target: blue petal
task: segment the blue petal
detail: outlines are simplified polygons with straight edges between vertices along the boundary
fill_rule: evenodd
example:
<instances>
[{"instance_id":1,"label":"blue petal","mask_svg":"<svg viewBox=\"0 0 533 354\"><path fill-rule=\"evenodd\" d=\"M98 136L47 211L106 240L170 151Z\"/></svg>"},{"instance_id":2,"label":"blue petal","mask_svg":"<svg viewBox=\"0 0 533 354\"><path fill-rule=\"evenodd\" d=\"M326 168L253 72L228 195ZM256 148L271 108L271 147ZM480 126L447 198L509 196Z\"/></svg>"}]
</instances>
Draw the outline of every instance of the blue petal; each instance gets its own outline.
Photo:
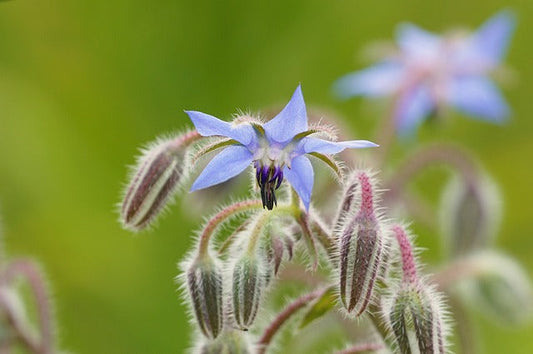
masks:
<instances>
[{"instance_id":1,"label":"blue petal","mask_svg":"<svg viewBox=\"0 0 533 354\"><path fill-rule=\"evenodd\" d=\"M272 141L280 143L284 143L292 139L297 134L305 131L308 129L306 109L300 85L298 86L291 99L281 112L271 120L264 125L264 127L267 137Z\"/></svg>"},{"instance_id":2,"label":"blue petal","mask_svg":"<svg viewBox=\"0 0 533 354\"><path fill-rule=\"evenodd\" d=\"M296 150L303 153L307 153L316 152L326 154L335 154L340 152L347 148L360 148L377 147L378 145L372 142L364 140L355 140L349 141L335 142L309 137L305 137L299 144Z\"/></svg>"},{"instance_id":3,"label":"blue petal","mask_svg":"<svg viewBox=\"0 0 533 354\"><path fill-rule=\"evenodd\" d=\"M421 122L435 109L435 103L429 89L426 85L418 85L404 94L398 102L396 106L395 117L397 128L400 134L405 136L413 133Z\"/></svg>"},{"instance_id":4,"label":"blue petal","mask_svg":"<svg viewBox=\"0 0 533 354\"><path fill-rule=\"evenodd\" d=\"M253 128L247 124L234 125L207 114L196 111L185 111L189 116L199 134L203 136L223 136L228 137L237 141L244 145L250 145L255 139L256 135Z\"/></svg>"},{"instance_id":5,"label":"blue petal","mask_svg":"<svg viewBox=\"0 0 533 354\"><path fill-rule=\"evenodd\" d=\"M509 108L496 85L493 84L491 80L485 77L477 76L472 77L465 77L454 80L450 86L448 94L448 98L451 104L460 110L468 114L481 118L495 122L502 122L509 116L510 112Z\"/></svg>"},{"instance_id":6,"label":"blue petal","mask_svg":"<svg viewBox=\"0 0 533 354\"><path fill-rule=\"evenodd\" d=\"M404 72L404 68L400 63L389 61L384 61L369 68L346 75L335 82L333 89L336 95L342 98L348 98L354 96L368 96L372 97L389 95L399 88Z\"/></svg>"},{"instance_id":7,"label":"blue petal","mask_svg":"<svg viewBox=\"0 0 533 354\"><path fill-rule=\"evenodd\" d=\"M314 177L314 172L311 163L308 158L302 155L297 157L292 160L290 169L286 166L283 171L285 177L297 193L304 204L307 211L308 211L313 187Z\"/></svg>"},{"instance_id":8,"label":"blue petal","mask_svg":"<svg viewBox=\"0 0 533 354\"><path fill-rule=\"evenodd\" d=\"M424 30L415 25L409 23L399 24L396 33L396 40L401 50L406 54L421 57L434 56L438 51L441 44L441 37L438 36L430 32Z\"/></svg>"},{"instance_id":9,"label":"blue petal","mask_svg":"<svg viewBox=\"0 0 533 354\"><path fill-rule=\"evenodd\" d=\"M473 44L481 57L495 65L498 63L506 53L508 48L510 38L514 31L516 24L515 15L509 11L500 11L500 12L488 19L473 36Z\"/></svg>"},{"instance_id":10,"label":"blue petal","mask_svg":"<svg viewBox=\"0 0 533 354\"><path fill-rule=\"evenodd\" d=\"M240 173L250 165L253 159L253 155L245 146L235 145L226 148L212 159L205 168L193 184L191 188L191 191L202 189L224 182Z\"/></svg>"}]
</instances>

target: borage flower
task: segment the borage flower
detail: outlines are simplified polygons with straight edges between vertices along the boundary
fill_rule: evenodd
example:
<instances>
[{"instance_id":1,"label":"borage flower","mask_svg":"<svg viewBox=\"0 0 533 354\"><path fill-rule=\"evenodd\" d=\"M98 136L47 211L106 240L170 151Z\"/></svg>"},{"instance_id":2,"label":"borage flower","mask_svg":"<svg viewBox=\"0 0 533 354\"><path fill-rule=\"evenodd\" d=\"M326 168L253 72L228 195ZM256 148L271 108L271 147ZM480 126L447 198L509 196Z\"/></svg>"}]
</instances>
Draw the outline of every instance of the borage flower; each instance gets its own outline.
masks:
<instances>
[{"instance_id":1,"label":"borage flower","mask_svg":"<svg viewBox=\"0 0 533 354\"><path fill-rule=\"evenodd\" d=\"M440 36L426 31L412 24L403 24L397 29L396 39L398 50L394 55L387 57L372 67L346 75L337 81L334 88L341 97L363 96L372 97L393 96L395 100L394 118L398 131L403 134L413 132L421 122L433 113L448 105L474 117L494 122L502 122L509 114L509 109L499 90L489 77L490 73L497 69L507 50L509 40L515 27L514 17L508 11L503 11L490 18L475 32L464 35L453 33L448 36Z\"/></svg>"},{"instance_id":2,"label":"borage flower","mask_svg":"<svg viewBox=\"0 0 533 354\"><path fill-rule=\"evenodd\" d=\"M191 191L202 189L221 183L241 173L252 163L256 171L256 179L261 191L263 206L270 210L277 204L275 193L285 177L297 193L307 209L309 208L314 178L314 173L310 160L304 155L312 154L326 161L330 160L325 155L338 153L347 148L357 148L376 147L374 143L364 140L357 140L337 142L310 136L320 131L309 129L305 104L300 85L294 93L291 99L281 112L265 124L258 121L245 121L237 119L233 123L226 122L204 113L193 111L186 111L201 136L217 136L229 138L217 144L213 148L229 145L212 159L192 185Z\"/></svg>"}]
</instances>

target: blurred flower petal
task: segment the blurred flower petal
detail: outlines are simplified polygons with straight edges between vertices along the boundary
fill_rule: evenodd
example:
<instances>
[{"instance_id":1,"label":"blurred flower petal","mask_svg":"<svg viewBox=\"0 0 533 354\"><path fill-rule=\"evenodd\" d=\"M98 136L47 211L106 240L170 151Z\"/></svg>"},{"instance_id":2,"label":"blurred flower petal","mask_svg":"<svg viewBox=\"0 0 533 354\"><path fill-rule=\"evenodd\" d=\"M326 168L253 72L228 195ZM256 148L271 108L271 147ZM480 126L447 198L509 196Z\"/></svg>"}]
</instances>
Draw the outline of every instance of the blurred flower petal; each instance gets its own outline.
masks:
<instances>
[{"instance_id":1,"label":"blurred flower petal","mask_svg":"<svg viewBox=\"0 0 533 354\"><path fill-rule=\"evenodd\" d=\"M389 95L398 89L404 74L403 65L390 61L385 61L366 69L349 74L336 81L333 88L336 95L341 98L345 99L350 97L359 95L372 97Z\"/></svg>"},{"instance_id":2,"label":"blurred flower petal","mask_svg":"<svg viewBox=\"0 0 533 354\"><path fill-rule=\"evenodd\" d=\"M509 116L510 112L509 108L496 85L494 85L490 79L478 76L476 77L466 77L455 80L451 83L448 98L453 106L464 112L473 116L495 122L502 122Z\"/></svg>"}]
</instances>

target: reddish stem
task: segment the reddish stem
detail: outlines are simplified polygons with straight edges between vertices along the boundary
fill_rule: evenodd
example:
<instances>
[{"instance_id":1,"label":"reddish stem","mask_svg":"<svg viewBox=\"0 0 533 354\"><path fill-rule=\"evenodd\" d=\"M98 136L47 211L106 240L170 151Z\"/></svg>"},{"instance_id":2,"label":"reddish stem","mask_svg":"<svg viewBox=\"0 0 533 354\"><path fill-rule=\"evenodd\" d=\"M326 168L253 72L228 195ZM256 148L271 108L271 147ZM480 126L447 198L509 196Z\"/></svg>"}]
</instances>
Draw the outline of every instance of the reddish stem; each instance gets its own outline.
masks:
<instances>
[{"instance_id":1,"label":"reddish stem","mask_svg":"<svg viewBox=\"0 0 533 354\"><path fill-rule=\"evenodd\" d=\"M199 246L199 254L203 255L207 253L210 239L212 234L219 225L225 221L226 221L229 216L251 209L260 208L262 204L259 200L247 200L245 201L239 202L231 205L223 209L219 212L212 218L210 220L204 228L200 237Z\"/></svg>"},{"instance_id":2,"label":"reddish stem","mask_svg":"<svg viewBox=\"0 0 533 354\"><path fill-rule=\"evenodd\" d=\"M304 295L294 301L290 304L280 313L276 317L267 328L261 337L258 342L258 354L264 354L273 337L278 331L285 322L295 313L300 309L306 306L310 302L319 297L323 295L327 289L320 289L313 292Z\"/></svg>"},{"instance_id":3,"label":"reddish stem","mask_svg":"<svg viewBox=\"0 0 533 354\"><path fill-rule=\"evenodd\" d=\"M379 343L366 343L362 344L359 344L343 350L336 353L339 354L353 354L360 353L366 351L376 351L382 349L383 349L383 345Z\"/></svg>"}]
</instances>

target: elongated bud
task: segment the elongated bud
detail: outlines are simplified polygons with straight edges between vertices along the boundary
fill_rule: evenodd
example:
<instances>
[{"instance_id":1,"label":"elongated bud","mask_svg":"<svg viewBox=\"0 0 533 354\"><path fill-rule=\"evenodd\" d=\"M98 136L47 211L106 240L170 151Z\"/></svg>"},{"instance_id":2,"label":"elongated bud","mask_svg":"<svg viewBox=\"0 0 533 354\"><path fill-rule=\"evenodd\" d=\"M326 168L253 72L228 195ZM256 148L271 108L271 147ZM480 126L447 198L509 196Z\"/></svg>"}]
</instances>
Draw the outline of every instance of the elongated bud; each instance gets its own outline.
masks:
<instances>
[{"instance_id":1,"label":"elongated bud","mask_svg":"<svg viewBox=\"0 0 533 354\"><path fill-rule=\"evenodd\" d=\"M391 294L385 296L383 302L384 314L396 345L397 352L409 354L414 353L445 353L446 343L447 324L444 320L445 313L442 307L442 301L440 295L418 277L416 261L411 242L404 228L399 225L395 225L391 228L399 247L402 272L402 279L400 284L392 287Z\"/></svg>"},{"instance_id":2,"label":"elongated bud","mask_svg":"<svg viewBox=\"0 0 533 354\"><path fill-rule=\"evenodd\" d=\"M377 277L382 266L385 239L378 218L374 210L374 188L368 175L364 171L356 174L361 194L360 208L354 218L346 217L343 224L339 230L339 264L340 268L339 291L342 304L348 312L355 312L357 317L364 312L371 300Z\"/></svg>"},{"instance_id":3,"label":"elongated bud","mask_svg":"<svg viewBox=\"0 0 533 354\"><path fill-rule=\"evenodd\" d=\"M151 144L143 152L133 173L122 203L120 219L124 228L134 231L139 231L144 229L153 222L174 194L180 182L184 179L184 175L187 171L186 164L186 150L188 145L197 138L198 134L194 131L169 139L161 139Z\"/></svg>"},{"instance_id":4,"label":"elongated bud","mask_svg":"<svg viewBox=\"0 0 533 354\"><path fill-rule=\"evenodd\" d=\"M417 353L446 353L446 348L444 323L442 319L442 313L439 296L421 282L415 283L403 283L392 298L386 314L397 348L397 352L406 354Z\"/></svg>"},{"instance_id":5,"label":"elongated bud","mask_svg":"<svg viewBox=\"0 0 533 354\"><path fill-rule=\"evenodd\" d=\"M248 333L241 331L228 329L223 331L215 340L207 340L200 346L196 352L199 354L249 354L253 352L252 346L248 338Z\"/></svg>"},{"instance_id":6,"label":"elongated bud","mask_svg":"<svg viewBox=\"0 0 533 354\"><path fill-rule=\"evenodd\" d=\"M496 186L491 182L487 176L480 175L475 182L468 182L458 177L451 180L443 195L440 216L440 223L443 234L446 238L447 246L452 256L461 256L487 247L493 239L501 216L500 199Z\"/></svg>"},{"instance_id":7,"label":"elongated bud","mask_svg":"<svg viewBox=\"0 0 533 354\"><path fill-rule=\"evenodd\" d=\"M223 294L222 275L221 268L217 261L208 256L204 256L194 260L186 269L185 279L190 299L192 303L192 309L200 330L207 337L212 339L217 337L223 326L223 305L222 298Z\"/></svg>"},{"instance_id":8,"label":"elongated bud","mask_svg":"<svg viewBox=\"0 0 533 354\"><path fill-rule=\"evenodd\" d=\"M232 295L233 311L236 323L243 329L248 329L254 322L262 297L266 285L265 272L264 266L261 262L260 257L256 256L245 255L236 262L233 272L233 280Z\"/></svg>"},{"instance_id":9,"label":"elongated bud","mask_svg":"<svg viewBox=\"0 0 533 354\"><path fill-rule=\"evenodd\" d=\"M470 256L462 267L471 267L472 277L459 283L460 288L474 307L484 314L500 323L519 324L531 319L533 315L533 288L530 278L522 267L513 259L505 255L492 251L486 251Z\"/></svg>"}]
</instances>

